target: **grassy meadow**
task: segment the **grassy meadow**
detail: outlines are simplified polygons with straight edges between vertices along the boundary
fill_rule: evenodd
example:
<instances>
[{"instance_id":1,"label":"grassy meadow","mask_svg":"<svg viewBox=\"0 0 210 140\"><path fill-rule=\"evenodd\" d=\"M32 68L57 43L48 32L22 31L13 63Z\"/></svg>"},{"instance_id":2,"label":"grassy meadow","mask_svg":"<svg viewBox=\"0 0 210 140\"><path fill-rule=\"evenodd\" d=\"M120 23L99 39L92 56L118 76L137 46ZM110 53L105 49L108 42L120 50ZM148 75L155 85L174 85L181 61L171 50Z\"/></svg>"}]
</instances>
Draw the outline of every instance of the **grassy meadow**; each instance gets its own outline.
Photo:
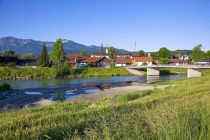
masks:
<instances>
[{"instance_id":1,"label":"grassy meadow","mask_svg":"<svg viewBox=\"0 0 210 140\"><path fill-rule=\"evenodd\" d=\"M109 97L102 100L96 103L89 101L60 103L43 107L27 108L11 112L0 112L0 138L5 139L85 139L149 139L171 139L184 140L188 139L195 140L199 139L202 140L210 139L210 76L206 76L199 78L195 78L183 80L169 81L162 82L159 84L169 84L170 86L163 90L157 89L149 91L142 91Z\"/></svg>"}]
</instances>

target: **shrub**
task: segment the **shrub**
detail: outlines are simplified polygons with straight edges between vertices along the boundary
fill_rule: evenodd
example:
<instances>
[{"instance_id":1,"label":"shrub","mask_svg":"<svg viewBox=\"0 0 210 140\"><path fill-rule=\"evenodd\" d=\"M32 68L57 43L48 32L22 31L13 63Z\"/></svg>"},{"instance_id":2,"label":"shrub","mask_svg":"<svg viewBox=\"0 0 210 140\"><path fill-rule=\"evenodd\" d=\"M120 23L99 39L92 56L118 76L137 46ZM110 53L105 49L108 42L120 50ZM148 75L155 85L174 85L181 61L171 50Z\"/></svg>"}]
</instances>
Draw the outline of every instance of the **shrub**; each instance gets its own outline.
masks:
<instances>
[{"instance_id":1,"label":"shrub","mask_svg":"<svg viewBox=\"0 0 210 140\"><path fill-rule=\"evenodd\" d=\"M57 74L56 75L57 77L61 77L69 75L71 75L73 72L68 62L65 62L63 66L59 69L57 69Z\"/></svg>"},{"instance_id":2,"label":"shrub","mask_svg":"<svg viewBox=\"0 0 210 140\"><path fill-rule=\"evenodd\" d=\"M4 85L0 85L0 92L2 92L12 90L12 89L11 85L10 85L6 83L2 84Z\"/></svg>"}]
</instances>

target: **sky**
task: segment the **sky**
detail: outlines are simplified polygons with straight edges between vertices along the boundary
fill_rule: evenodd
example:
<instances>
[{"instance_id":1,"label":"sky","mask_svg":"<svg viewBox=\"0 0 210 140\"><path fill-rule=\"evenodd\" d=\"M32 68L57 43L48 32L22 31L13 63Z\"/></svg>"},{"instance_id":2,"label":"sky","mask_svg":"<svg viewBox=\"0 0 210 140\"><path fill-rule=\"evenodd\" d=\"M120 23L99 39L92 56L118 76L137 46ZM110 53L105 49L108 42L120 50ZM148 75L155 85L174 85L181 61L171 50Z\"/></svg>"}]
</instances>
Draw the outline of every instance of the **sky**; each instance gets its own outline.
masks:
<instances>
[{"instance_id":1,"label":"sky","mask_svg":"<svg viewBox=\"0 0 210 140\"><path fill-rule=\"evenodd\" d=\"M156 51L161 47L166 47L172 50L181 49L191 49L198 44L202 44L202 50L210 50L210 0L0 0L0 37L11 36L19 38L40 40L43 41L54 41L59 38L68 39L86 45L100 45L101 41L105 45L113 46L117 48L125 49L131 51L143 50L148 51Z\"/></svg>"}]
</instances>

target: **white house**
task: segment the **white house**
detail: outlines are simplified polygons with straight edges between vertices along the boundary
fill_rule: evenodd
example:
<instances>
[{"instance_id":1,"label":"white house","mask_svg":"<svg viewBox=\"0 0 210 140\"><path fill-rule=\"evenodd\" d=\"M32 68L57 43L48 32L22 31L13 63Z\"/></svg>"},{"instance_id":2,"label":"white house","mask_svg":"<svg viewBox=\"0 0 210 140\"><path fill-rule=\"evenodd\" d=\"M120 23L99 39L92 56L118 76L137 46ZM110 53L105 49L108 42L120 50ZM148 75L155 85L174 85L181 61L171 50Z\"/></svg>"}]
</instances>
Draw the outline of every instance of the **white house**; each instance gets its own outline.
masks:
<instances>
[{"instance_id":1,"label":"white house","mask_svg":"<svg viewBox=\"0 0 210 140\"><path fill-rule=\"evenodd\" d=\"M114 58L115 67L124 67L132 64L132 59L126 58L116 58L115 60Z\"/></svg>"},{"instance_id":2,"label":"white house","mask_svg":"<svg viewBox=\"0 0 210 140\"><path fill-rule=\"evenodd\" d=\"M145 65L149 65L147 66L152 65L153 60L151 59L153 58L147 57L134 57L133 60L134 65L140 66Z\"/></svg>"}]
</instances>

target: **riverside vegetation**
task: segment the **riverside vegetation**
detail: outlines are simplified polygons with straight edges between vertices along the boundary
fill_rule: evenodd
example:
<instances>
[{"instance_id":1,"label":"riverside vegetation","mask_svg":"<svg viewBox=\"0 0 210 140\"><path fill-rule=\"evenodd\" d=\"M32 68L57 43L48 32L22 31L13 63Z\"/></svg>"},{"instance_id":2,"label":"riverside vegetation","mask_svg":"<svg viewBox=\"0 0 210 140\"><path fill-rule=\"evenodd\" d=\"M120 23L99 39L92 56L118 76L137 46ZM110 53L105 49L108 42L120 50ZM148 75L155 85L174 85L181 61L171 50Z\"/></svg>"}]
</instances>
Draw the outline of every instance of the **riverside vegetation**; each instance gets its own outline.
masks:
<instances>
[{"instance_id":1,"label":"riverside vegetation","mask_svg":"<svg viewBox=\"0 0 210 140\"><path fill-rule=\"evenodd\" d=\"M107 69L101 68L82 68L72 69L69 67L65 67L65 64L59 71L55 68L44 67L32 68L14 68L4 67L0 67L0 79L42 79L53 78L64 77L68 78L81 77L87 77L106 76L117 76L130 75L125 68L105 68Z\"/></svg>"},{"instance_id":2,"label":"riverside vegetation","mask_svg":"<svg viewBox=\"0 0 210 140\"><path fill-rule=\"evenodd\" d=\"M109 97L95 103L90 101L74 102L70 102L60 103L43 107L28 108L10 112L0 112L0 138L5 139L180 139L203 140L210 139L210 90L210 76L208 76L210 72L206 70L204 77L172 81L164 81L157 84L172 85L163 90L158 89L149 91L142 91Z\"/></svg>"},{"instance_id":3,"label":"riverside vegetation","mask_svg":"<svg viewBox=\"0 0 210 140\"><path fill-rule=\"evenodd\" d=\"M123 76L132 75L124 68L78 68L72 69L68 66L64 64L64 66L62 66L60 70L55 69L57 68L43 67L32 68L28 67L22 68L0 67L0 79L3 80L22 79L50 79L62 77L68 78L87 77L99 77L118 76ZM188 70L184 69L174 68L163 68L159 70L161 70L161 74L169 74L173 73L178 74L186 74Z\"/></svg>"}]
</instances>

